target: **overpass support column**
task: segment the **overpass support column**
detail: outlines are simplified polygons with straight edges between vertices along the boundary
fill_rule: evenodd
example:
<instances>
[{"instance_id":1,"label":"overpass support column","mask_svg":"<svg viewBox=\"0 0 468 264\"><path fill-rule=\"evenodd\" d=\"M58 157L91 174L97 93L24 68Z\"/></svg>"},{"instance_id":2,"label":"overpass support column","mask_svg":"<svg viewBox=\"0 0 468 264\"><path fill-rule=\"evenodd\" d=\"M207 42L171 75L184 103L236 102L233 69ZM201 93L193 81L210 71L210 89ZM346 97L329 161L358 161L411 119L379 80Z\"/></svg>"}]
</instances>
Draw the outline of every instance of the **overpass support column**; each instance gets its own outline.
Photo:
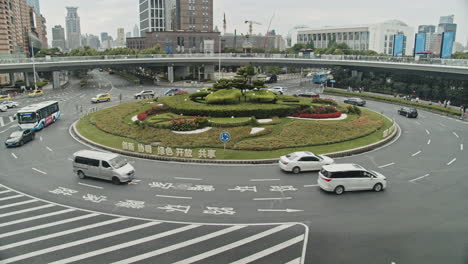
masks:
<instances>
[{"instance_id":1,"label":"overpass support column","mask_svg":"<svg viewBox=\"0 0 468 264\"><path fill-rule=\"evenodd\" d=\"M55 71L52 73L53 81L53 89L61 88L60 81L60 72Z\"/></svg>"},{"instance_id":2,"label":"overpass support column","mask_svg":"<svg viewBox=\"0 0 468 264\"><path fill-rule=\"evenodd\" d=\"M204 68L204 79L207 80L214 80L215 76L214 75L215 69L215 65L205 65Z\"/></svg>"},{"instance_id":3,"label":"overpass support column","mask_svg":"<svg viewBox=\"0 0 468 264\"><path fill-rule=\"evenodd\" d=\"M168 79L169 83L173 83L174 81L174 67L172 66L168 66Z\"/></svg>"},{"instance_id":4,"label":"overpass support column","mask_svg":"<svg viewBox=\"0 0 468 264\"><path fill-rule=\"evenodd\" d=\"M25 72L23 73L26 86L26 87L30 87L30 83L29 76L28 72Z\"/></svg>"}]
</instances>

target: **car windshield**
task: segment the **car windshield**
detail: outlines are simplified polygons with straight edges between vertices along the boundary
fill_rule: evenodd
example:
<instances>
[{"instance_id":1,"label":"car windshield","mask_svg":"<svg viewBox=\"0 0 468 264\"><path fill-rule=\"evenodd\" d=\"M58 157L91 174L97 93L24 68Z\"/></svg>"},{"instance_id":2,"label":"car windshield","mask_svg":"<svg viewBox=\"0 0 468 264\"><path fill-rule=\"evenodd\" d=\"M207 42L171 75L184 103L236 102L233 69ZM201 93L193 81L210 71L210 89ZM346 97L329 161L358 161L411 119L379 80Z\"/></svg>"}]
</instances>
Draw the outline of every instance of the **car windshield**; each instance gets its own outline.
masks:
<instances>
[{"instance_id":1,"label":"car windshield","mask_svg":"<svg viewBox=\"0 0 468 264\"><path fill-rule=\"evenodd\" d=\"M127 164L127 160L124 158L120 156L114 158L109 161L110 164L113 168L118 169L126 165Z\"/></svg>"},{"instance_id":2,"label":"car windshield","mask_svg":"<svg viewBox=\"0 0 468 264\"><path fill-rule=\"evenodd\" d=\"M30 113L18 113L18 121L20 124L35 123L37 121L37 117L36 113L32 112Z\"/></svg>"},{"instance_id":3,"label":"car windshield","mask_svg":"<svg viewBox=\"0 0 468 264\"><path fill-rule=\"evenodd\" d=\"M22 136L22 131L16 131L12 133L9 137L9 139L17 138Z\"/></svg>"}]
</instances>

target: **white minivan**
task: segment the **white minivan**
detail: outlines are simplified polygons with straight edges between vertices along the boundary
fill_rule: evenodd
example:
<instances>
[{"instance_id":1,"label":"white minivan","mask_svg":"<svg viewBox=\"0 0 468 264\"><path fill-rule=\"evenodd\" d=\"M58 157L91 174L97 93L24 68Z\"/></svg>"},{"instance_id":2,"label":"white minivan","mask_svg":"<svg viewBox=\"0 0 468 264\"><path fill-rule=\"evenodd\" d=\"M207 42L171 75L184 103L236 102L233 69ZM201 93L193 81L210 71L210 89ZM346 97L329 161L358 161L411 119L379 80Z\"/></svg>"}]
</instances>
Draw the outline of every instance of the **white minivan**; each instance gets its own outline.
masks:
<instances>
[{"instance_id":1,"label":"white minivan","mask_svg":"<svg viewBox=\"0 0 468 264\"><path fill-rule=\"evenodd\" d=\"M333 164L331 165L324 165L319 173L318 183L321 188L326 191L333 192L339 195L346 191L372 190L379 192L386 188L387 184L385 176L375 171L370 171L357 164Z\"/></svg>"},{"instance_id":2,"label":"white minivan","mask_svg":"<svg viewBox=\"0 0 468 264\"><path fill-rule=\"evenodd\" d=\"M124 157L113 153L107 153L89 150L82 150L74 153L73 166L73 170L79 177L81 179L88 177L92 177L101 179L110 180L115 184L119 184L122 182L129 182L133 180L135 171L132 165L130 165Z\"/></svg>"}]
</instances>

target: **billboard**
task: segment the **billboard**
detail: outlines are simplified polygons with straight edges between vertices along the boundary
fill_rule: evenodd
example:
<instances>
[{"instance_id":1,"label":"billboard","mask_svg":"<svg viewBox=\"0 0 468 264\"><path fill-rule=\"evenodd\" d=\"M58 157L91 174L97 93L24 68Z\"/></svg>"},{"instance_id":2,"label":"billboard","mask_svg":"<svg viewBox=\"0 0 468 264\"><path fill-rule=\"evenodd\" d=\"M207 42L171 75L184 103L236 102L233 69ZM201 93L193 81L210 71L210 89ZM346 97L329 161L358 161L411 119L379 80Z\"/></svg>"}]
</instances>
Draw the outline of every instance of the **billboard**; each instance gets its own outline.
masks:
<instances>
[{"instance_id":1,"label":"billboard","mask_svg":"<svg viewBox=\"0 0 468 264\"><path fill-rule=\"evenodd\" d=\"M441 58L451 58L453 49L455 33L453 32L444 32L442 36L442 43L441 50L440 55L441 53Z\"/></svg>"},{"instance_id":2,"label":"billboard","mask_svg":"<svg viewBox=\"0 0 468 264\"><path fill-rule=\"evenodd\" d=\"M405 36L402 34L397 34L399 35L394 35L394 44L393 42L394 47L393 52L393 56L403 56L404 54L404 50Z\"/></svg>"},{"instance_id":3,"label":"billboard","mask_svg":"<svg viewBox=\"0 0 468 264\"><path fill-rule=\"evenodd\" d=\"M418 52L423 52L427 50L425 50L426 42L426 33L417 33L415 37L415 46L414 50L416 55Z\"/></svg>"}]
</instances>

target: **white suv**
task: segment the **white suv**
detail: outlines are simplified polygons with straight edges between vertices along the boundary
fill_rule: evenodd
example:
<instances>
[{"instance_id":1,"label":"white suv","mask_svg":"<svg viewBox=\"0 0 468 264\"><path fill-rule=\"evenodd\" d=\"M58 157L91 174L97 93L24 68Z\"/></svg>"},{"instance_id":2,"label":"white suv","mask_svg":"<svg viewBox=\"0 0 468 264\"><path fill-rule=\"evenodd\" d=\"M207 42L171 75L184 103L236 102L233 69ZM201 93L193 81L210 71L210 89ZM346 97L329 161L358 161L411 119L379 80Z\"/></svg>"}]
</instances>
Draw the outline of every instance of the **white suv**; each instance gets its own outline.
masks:
<instances>
[{"instance_id":1,"label":"white suv","mask_svg":"<svg viewBox=\"0 0 468 264\"><path fill-rule=\"evenodd\" d=\"M284 94L285 90L285 88L281 87L273 87L268 89L266 89L280 95Z\"/></svg>"},{"instance_id":2,"label":"white suv","mask_svg":"<svg viewBox=\"0 0 468 264\"><path fill-rule=\"evenodd\" d=\"M147 98L151 98L149 97L153 98L155 95L154 91L150 90L144 90L138 93L134 94L134 98L136 99Z\"/></svg>"},{"instance_id":3,"label":"white suv","mask_svg":"<svg viewBox=\"0 0 468 264\"><path fill-rule=\"evenodd\" d=\"M339 195L346 191L372 190L379 192L386 188L387 184L385 176L375 171L370 171L357 164L333 164L323 166L321 171L319 172L318 183L321 188L326 191L333 192Z\"/></svg>"}]
</instances>

